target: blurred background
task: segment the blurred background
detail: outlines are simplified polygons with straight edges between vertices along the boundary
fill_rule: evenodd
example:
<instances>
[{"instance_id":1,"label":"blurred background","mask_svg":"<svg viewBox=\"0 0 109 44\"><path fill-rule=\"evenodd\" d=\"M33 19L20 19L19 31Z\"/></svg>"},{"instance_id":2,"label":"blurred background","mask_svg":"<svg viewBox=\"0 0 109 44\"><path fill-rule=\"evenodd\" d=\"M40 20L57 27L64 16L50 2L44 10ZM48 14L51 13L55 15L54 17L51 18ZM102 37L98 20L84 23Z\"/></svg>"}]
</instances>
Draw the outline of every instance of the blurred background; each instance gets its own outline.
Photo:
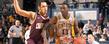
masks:
<instances>
[{"instance_id":1,"label":"blurred background","mask_svg":"<svg viewBox=\"0 0 109 44\"><path fill-rule=\"evenodd\" d=\"M82 21L83 23L87 23L85 22L89 19L93 20L94 25L98 19L101 25L105 25L109 20L109 0L45 0L47 3L49 8L48 9L48 14L50 18L51 18L51 17L56 15L56 12L59 12L59 8L61 3L63 3L63 2L68 4L69 8L69 12L70 10L71 12L78 20L78 21ZM8 42L8 40L6 36L7 36L8 31L11 25L12 26L13 25L15 20L17 19L21 21L22 26L24 27L29 23L29 19L25 17L20 16L16 14L14 8L13 9L13 4L12 0L0 0L0 22L2 22L2 24L1 24L3 27L5 32L4 37L4 42L3 40L4 44L8 44L7 40ZM38 4L41 0L18 0L20 3L19 4L21 8L28 11L32 11L37 12L37 8ZM108 41L102 42L100 43L103 44L107 43L108 44L109 43L109 39ZM84 17L84 16L88 15L86 16L93 16L89 18L88 17Z\"/></svg>"}]
</instances>

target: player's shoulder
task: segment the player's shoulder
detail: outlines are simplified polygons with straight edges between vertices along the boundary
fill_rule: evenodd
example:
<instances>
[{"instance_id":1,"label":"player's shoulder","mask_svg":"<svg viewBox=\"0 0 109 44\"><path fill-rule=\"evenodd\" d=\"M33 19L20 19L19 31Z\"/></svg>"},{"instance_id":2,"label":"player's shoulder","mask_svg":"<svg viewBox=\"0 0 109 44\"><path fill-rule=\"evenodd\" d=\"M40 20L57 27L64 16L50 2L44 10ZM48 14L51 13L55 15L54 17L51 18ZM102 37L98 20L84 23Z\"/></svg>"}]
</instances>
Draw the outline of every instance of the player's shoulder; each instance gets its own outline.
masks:
<instances>
[{"instance_id":1,"label":"player's shoulder","mask_svg":"<svg viewBox=\"0 0 109 44\"><path fill-rule=\"evenodd\" d=\"M35 12L30 11L31 17L30 19L32 20L36 18L35 17L37 16L37 13Z\"/></svg>"}]
</instances>

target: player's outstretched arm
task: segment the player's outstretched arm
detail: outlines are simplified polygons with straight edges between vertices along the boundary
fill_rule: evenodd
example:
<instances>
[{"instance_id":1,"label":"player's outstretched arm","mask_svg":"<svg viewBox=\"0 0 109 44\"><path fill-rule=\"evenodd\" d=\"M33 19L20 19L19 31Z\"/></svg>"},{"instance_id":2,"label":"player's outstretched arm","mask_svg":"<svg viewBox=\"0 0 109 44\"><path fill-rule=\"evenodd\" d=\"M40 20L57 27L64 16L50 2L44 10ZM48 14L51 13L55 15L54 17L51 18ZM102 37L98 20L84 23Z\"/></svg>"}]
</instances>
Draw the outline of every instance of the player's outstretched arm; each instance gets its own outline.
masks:
<instances>
[{"instance_id":1,"label":"player's outstretched arm","mask_svg":"<svg viewBox=\"0 0 109 44\"><path fill-rule=\"evenodd\" d=\"M30 11L26 11L20 8L18 1L19 0L13 0L14 3L12 4L14 4L15 12L19 15L29 18L32 18L33 20L35 13L35 12Z\"/></svg>"}]
</instances>

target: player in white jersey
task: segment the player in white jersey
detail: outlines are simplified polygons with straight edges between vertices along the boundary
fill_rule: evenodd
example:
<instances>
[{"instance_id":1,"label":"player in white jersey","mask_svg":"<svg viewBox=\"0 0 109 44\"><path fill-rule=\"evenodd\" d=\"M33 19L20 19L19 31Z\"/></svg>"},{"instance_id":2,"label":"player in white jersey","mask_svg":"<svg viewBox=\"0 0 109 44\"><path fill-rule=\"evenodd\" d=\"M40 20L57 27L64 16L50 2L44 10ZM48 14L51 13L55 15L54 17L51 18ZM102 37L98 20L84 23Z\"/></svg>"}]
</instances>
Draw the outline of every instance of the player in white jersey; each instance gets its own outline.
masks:
<instances>
[{"instance_id":1,"label":"player in white jersey","mask_svg":"<svg viewBox=\"0 0 109 44\"><path fill-rule=\"evenodd\" d=\"M67 19L63 17L61 13L58 15L59 20L58 18L58 22L57 26L59 30L60 28L59 33L60 31L62 36L63 31L62 33L61 30L66 29L68 29L70 32L71 29L73 21L73 17L74 18L71 14L67 13L69 14L69 18ZM70 33L69 32L69 34L70 34ZM70 29L70 30L69 30L69 29Z\"/></svg>"},{"instance_id":2,"label":"player in white jersey","mask_svg":"<svg viewBox=\"0 0 109 44\"><path fill-rule=\"evenodd\" d=\"M68 12L68 8L67 4L62 4L60 8L61 13L58 13L57 16L58 20L57 25L58 31L60 35L60 37L61 37L65 36L63 34L63 30L68 30L68 35L67 33L68 37L68 38L72 38L71 34L72 30L72 26L75 24L73 24L75 19L74 20L74 16Z\"/></svg>"}]
</instances>

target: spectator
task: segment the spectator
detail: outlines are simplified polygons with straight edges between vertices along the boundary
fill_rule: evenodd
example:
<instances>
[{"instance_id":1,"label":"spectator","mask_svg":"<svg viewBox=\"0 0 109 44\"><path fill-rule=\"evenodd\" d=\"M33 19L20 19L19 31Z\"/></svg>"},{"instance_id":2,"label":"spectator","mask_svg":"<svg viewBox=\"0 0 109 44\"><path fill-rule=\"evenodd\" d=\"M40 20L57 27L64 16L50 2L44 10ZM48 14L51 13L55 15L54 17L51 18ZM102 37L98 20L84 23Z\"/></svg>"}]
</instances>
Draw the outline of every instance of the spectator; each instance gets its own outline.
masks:
<instances>
[{"instance_id":1,"label":"spectator","mask_svg":"<svg viewBox=\"0 0 109 44\"><path fill-rule=\"evenodd\" d=\"M99 16L98 20L99 18L100 27L100 29L103 33L103 30L106 25L103 24L104 20L104 17L102 13L100 13Z\"/></svg>"},{"instance_id":2,"label":"spectator","mask_svg":"<svg viewBox=\"0 0 109 44\"><path fill-rule=\"evenodd\" d=\"M9 34L8 32L9 35L7 36L12 38L12 44L23 44L22 39L23 38L22 31L22 25L21 27L20 22L21 21L17 20L15 21L15 25L12 25L9 30Z\"/></svg>"},{"instance_id":3,"label":"spectator","mask_svg":"<svg viewBox=\"0 0 109 44\"><path fill-rule=\"evenodd\" d=\"M78 1L76 0L72 0L73 5L74 3L74 8L77 8L78 6Z\"/></svg>"},{"instance_id":4,"label":"spectator","mask_svg":"<svg viewBox=\"0 0 109 44\"><path fill-rule=\"evenodd\" d=\"M105 40L108 41L108 37L107 34L103 34Z\"/></svg>"},{"instance_id":5,"label":"spectator","mask_svg":"<svg viewBox=\"0 0 109 44\"><path fill-rule=\"evenodd\" d=\"M100 27L100 23L99 20L97 20L94 28L96 30Z\"/></svg>"},{"instance_id":6,"label":"spectator","mask_svg":"<svg viewBox=\"0 0 109 44\"><path fill-rule=\"evenodd\" d=\"M85 0L83 8L84 7L85 8L89 8L90 4L89 0Z\"/></svg>"},{"instance_id":7,"label":"spectator","mask_svg":"<svg viewBox=\"0 0 109 44\"><path fill-rule=\"evenodd\" d=\"M58 23L57 23L58 25L57 25L57 28L59 29L59 32L60 32L60 36L62 36L62 31L63 29L68 29L68 33L70 37L72 32L72 35L74 37L75 33L77 32L77 29L76 28L77 28L77 23L73 15L69 14L69 11L68 11L68 5L64 3L64 4L61 5L60 9L61 13L58 13L57 18L58 18ZM75 27L72 29L72 27ZM73 33L73 32L75 32ZM74 26L75 25L75 26ZM74 28L75 28L75 29Z\"/></svg>"},{"instance_id":8,"label":"spectator","mask_svg":"<svg viewBox=\"0 0 109 44\"><path fill-rule=\"evenodd\" d=\"M94 27L90 19L89 19L87 23L84 25L83 29L83 33L87 34L90 29L91 31L95 28L92 27Z\"/></svg>"},{"instance_id":9,"label":"spectator","mask_svg":"<svg viewBox=\"0 0 109 44\"><path fill-rule=\"evenodd\" d=\"M7 18L9 19L9 22L12 26L15 20L14 17L11 15Z\"/></svg>"},{"instance_id":10,"label":"spectator","mask_svg":"<svg viewBox=\"0 0 109 44\"><path fill-rule=\"evenodd\" d=\"M46 44L55 44L56 42L55 42L55 38L56 38L56 32L57 32L56 23L57 23L57 17L54 16L54 17L52 17L50 20L49 23L47 23L45 24L44 28L43 28L44 30L43 31L45 31L45 34L42 34L46 36L43 36L43 38L46 38L44 40L46 42ZM46 39L47 39L47 40ZM47 43L48 42L48 43Z\"/></svg>"},{"instance_id":11,"label":"spectator","mask_svg":"<svg viewBox=\"0 0 109 44\"><path fill-rule=\"evenodd\" d=\"M95 25L94 28L93 33L94 37L96 34L100 34L101 32L100 31L101 29L99 20L97 20Z\"/></svg>"},{"instance_id":12,"label":"spectator","mask_svg":"<svg viewBox=\"0 0 109 44\"><path fill-rule=\"evenodd\" d=\"M95 36L98 34L102 34L102 30L101 32L100 27L97 27L97 29L94 29L93 34Z\"/></svg>"},{"instance_id":13,"label":"spectator","mask_svg":"<svg viewBox=\"0 0 109 44\"><path fill-rule=\"evenodd\" d=\"M106 24L105 25L105 26L108 30L109 32L109 21L108 20Z\"/></svg>"},{"instance_id":14,"label":"spectator","mask_svg":"<svg viewBox=\"0 0 109 44\"><path fill-rule=\"evenodd\" d=\"M84 33L80 36L86 41L87 38L86 33L85 35Z\"/></svg>"},{"instance_id":15,"label":"spectator","mask_svg":"<svg viewBox=\"0 0 109 44\"><path fill-rule=\"evenodd\" d=\"M101 41L106 41L106 40L103 34L102 34L100 39L98 40Z\"/></svg>"},{"instance_id":16,"label":"spectator","mask_svg":"<svg viewBox=\"0 0 109 44\"><path fill-rule=\"evenodd\" d=\"M56 38L55 42L56 40L55 44L61 44L60 36L57 32Z\"/></svg>"},{"instance_id":17,"label":"spectator","mask_svg":"<svg viewBox=\"0 0 109 44\"><path fill-rule=\"evenodd\" d=\"M55 29L49 29L48 33L49 31L49 35L48 40L49 44L55 44L55 35L56 37L54 30Z\"/></svg>"},{"instance_id":18,"label":"spectator","mask_svg":"<svg viewBox=\"0 0 109 44\"><path fill-rule=\"evenodd\" d=\"M93 35L91 34L88 35L88 40L89 44L99 44L99 42L95 41L95 39Z\"/></svg>"},{"instance_id":19,"label":"spectator","mask_svg":"<svg viewBox=\"0 0 109 44\"><path fill-rule=\"evenodd\" d=\"M106 28L103 29L103 34L107 34L108 33L108 29Z\"/></svg>"}]
</instances>

